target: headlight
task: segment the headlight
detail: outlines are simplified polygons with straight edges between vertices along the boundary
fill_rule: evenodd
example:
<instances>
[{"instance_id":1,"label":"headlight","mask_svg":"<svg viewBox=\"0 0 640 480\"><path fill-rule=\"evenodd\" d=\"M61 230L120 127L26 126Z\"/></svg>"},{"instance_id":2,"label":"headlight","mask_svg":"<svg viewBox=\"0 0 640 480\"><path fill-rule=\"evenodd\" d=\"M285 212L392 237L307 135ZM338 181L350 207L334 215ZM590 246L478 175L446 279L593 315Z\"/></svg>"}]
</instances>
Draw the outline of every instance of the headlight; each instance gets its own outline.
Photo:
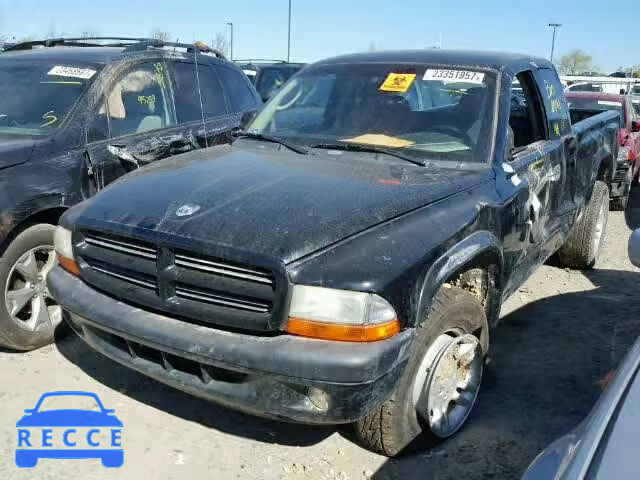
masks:
<instances>
[{"instance_id":1,"label":"headlight","mask_svg":"<svg viewBox=\"0 0 640 480\"><path fill-rule=\"evenodd\" d=\"M74 258L72 240L72 232L64 227L57 226L54 233L54 247L56 252L59 265L70 273L76 276L80 276L80 270Z\"/></svg>"},{"instance_id":2,"label":"headlight","mask_svg":"<svg viewBox=\"0 0 640 480\"><path fill-rule=\"evenodd\" d=\"M308 286L294 285L286 331L292 334L308 337L342 341L367 342L382 340L398 333L400 328L396 313L392 306L383 298L375 294Z\"/></svg>"}]
</instances>

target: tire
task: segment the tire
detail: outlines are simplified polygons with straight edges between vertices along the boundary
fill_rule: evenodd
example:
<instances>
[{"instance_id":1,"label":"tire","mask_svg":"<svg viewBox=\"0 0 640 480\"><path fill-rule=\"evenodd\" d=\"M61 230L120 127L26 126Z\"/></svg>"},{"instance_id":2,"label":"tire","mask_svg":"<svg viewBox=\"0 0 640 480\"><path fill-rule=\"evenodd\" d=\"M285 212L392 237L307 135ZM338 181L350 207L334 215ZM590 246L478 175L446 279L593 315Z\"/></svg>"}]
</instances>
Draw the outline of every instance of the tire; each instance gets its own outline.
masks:
<instances>
[{"instance_id":1,"label":"tire","mask_svg":"<svg viewBox=\"0 0 640 480\"><path fill-rule=\"evenodd\" d=\"M432 446L447 436L435 434L427 421L417 413L414 388L418 382L425 365L424 361L438 340L445 334L450 335L452 339L470 337L477 341L480 372L476 390L469 411L472 407L482 375L482 367L486 353L480 345L487 344L487 322L484 310L477 297L466 291L456 287L444 286L434 298L431 310L426 320L419 326L412 352L402 376L390 399L355 424L356 436L366 448L386 456L393 457L418 447ZM426 372L433 372L436 362L431 362ZM422 374L425 379L434 375ZM424 385L429 385L429 380Z\"/></svg>"},{"instance_id":2,"label":"tire","mask_svg":"<svg viewBox=\"0 0 640 480\"><path fill-rule=\"evenodd\" d=\"M27 278L16 272L16 264L32 251L38 259L38 266L43 264L41 249L48 249L53 247L53 234L55 227L49 224L37 224L26 229L17 236L8 247L0 258L0 345L17 350L25 351L37 348L50 344L54 341L54 332L62 317L61 313L50 298L46 289L46 271L37 269L41 280L34 284L34 298L38 297L37 304L28 302L22 311L18 312L15 317L11 315L6 295L9 290L28 289ZM32 327L28 321L22 321L16 316L30 315L35 320ZM44 309L45 315L36 318L34 305ZM53 265L54 257L47 256L47 265ZM25 285L18 287L14 286L16 281Z\"/></svg>"},{"instance_id":3,"label":"tire","mask_svg":"<svg viewBox=\"0 0 640 480\"><path fill-rule=\"evenodd\" d=\"M605 183L597 181L594 186L591 198L581 218L574 227L565 243L558 252L558 259L565 266L577 269L590 269L594 267L603 244L607 225L609 206L609 189Z\"/></svg>"}]
</instances>

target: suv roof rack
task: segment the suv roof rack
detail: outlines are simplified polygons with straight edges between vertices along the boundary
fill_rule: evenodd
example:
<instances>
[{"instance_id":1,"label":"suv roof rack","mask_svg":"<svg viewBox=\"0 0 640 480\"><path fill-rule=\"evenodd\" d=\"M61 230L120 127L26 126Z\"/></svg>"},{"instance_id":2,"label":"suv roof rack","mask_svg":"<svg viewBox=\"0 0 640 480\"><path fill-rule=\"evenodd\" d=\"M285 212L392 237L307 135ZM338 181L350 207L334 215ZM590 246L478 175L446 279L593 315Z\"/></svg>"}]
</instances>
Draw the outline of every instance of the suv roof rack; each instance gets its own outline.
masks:
<instances>
[{"instance_id":1,"label":"suv roof rack","mask_svg":"<svg viewBox=\"0 0 640 480\"><path fill-rule=\"evenodd\" d=\"M142 51L151 48L162 48L166 47L183 48L188 52L207 53L212 54L219 58L225 59L224 53L211 48L201 42L196 42L192 44L175 42L169 42L151 38L121 37L65 37L60 38L22 42L7 47L4 51L13 51L30 50L36 47L56 47L60 46L71 47L125 47L125 52Z\"/></svg>"},{"instance_id":2,"label":"suv roof rack","mask_svg":"<svg viewBox=\"0 0 640 480\"><path fill-rule=\"evenodd\" d=\"M260 59L235 59L234 62L237 63L251 64L270 63L279 63L284 64L291 63L284 60L280 60Z\"/></svg>"}]
</instances>

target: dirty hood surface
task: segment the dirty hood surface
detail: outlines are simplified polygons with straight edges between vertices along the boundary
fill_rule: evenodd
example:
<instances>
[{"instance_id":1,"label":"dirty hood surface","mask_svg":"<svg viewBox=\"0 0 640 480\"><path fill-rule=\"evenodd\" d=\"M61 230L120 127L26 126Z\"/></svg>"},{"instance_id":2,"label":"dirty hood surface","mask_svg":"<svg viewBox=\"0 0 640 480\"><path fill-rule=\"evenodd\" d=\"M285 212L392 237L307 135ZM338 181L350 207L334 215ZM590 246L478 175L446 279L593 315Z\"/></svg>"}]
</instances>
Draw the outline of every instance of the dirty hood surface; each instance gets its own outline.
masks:
<instances>
[{"instance_id":1,"label":"dirty hood surface","mask_svg":"<svg viewBox=\"0 0 640 480\"><path fill-rule=\"evenodd\" d=\"M0 169L23 163L30 159L34 148L35 143L33 139L22 136L12 136L0 134Z\"/></svg>"},{"instance_id":2,"label":"dirty hood surface","mask_svg":"<svg viewBox=\"0 0 640 480\"><path fill-rule=\"evenodd\" d=\"M72 221L76 224L144 237L151 241L175 241L220 254L244 252L252 256L261 256L287 263L382 222L477 184L489 177L491 168L475 171L396 163L383 157L373 160L348 152L322 152L316 155L300 155L276 146L244 140L233 146L221 146L173 157L127 175L97 195Z\"/></svg>"}]
</instances>

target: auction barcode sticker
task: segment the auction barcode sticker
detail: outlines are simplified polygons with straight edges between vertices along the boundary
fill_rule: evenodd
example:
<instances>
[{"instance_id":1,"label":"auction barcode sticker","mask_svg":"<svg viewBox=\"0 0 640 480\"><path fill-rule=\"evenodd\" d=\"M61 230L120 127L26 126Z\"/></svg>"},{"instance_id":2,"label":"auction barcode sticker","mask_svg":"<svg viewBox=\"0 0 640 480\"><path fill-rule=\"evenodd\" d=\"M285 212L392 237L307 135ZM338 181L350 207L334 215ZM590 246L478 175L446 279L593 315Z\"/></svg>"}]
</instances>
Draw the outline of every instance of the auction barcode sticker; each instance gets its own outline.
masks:
<instances>
[{"instance_id":1,"label":"auction barcode sticker","mask_svg":"<svg viewBox=\"0 0 640 480\"><path fill-rule=\"evenodd\" d=\"M69 77L85 79L89 79L97 72L91 69L85 68L80 68L65 66L55 66L46 74L51 75Z\"/></svg>"},{"instance_id":2,"label":"auction barcode sticker","mask_svg":"<svg viewBox=\"0 0 640 480\"><path fill-rule=\"evenodd\" d=\"M423 78L425 80L432 80L448 82L462 82L467 83L482 84L485 76L485 73L463 70L439 69L427 69L427 70Z\"/></svg>"}]
</instances>

